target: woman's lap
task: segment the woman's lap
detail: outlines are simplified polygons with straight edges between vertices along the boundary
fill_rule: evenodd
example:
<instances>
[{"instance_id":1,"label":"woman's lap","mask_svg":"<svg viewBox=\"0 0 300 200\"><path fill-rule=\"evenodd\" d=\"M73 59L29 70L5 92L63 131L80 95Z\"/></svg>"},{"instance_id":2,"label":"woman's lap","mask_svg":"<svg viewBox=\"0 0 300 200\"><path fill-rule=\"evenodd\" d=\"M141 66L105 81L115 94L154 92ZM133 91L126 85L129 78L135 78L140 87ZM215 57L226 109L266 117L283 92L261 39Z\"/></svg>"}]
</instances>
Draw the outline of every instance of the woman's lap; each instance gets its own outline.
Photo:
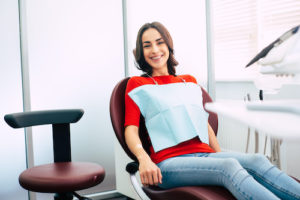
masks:
<instances>
[{"instance_id":1,"label":"woman's lap","mask_svg":"<svg viewBox=\"0 0 300 200\"><path fill-rule=\"evenodd\" d=\"M168 159L158 164L158 165L169 180L171 175L173 177L181 178L185 181L191 183L189 184L197 183L197 185L223 185L224 181L221 181L222 178L227 178L233 173L239 171L243 171L243 176L250 176L245 169L248 163L252 163L251 159L247 158L250 156L246 156L246 158L243 158L243 154L237 153L231 153L223 152L221 153L202 153L188 154ZM181 180L179 184L184 184ZM189 176L191 178L185 178ZM196 177L201 177L200 179Z\"/></svg>"},{"instance_id":2,"label":"woman's lap","mask_svg":"<svg viewBox=\"0 0 300 200\"><path fill-rule=\"evenodd\" d=\"M219 153L203 153L189 154L168 159L158 164L162 172L163 178L163 184L159 185L163 188L169 188L181 186L198 185L216 185L223 186L230 190L235 196L240 198L249 197L247 199L255 196L257 192L265 192L264 197L260 196L258 197L261 198L277 199L272 193L256 181L252 176L256 177L258 176L259 181L266 181L266 176L268 181L272 184L273 181L276 181L277 177L273 177L274 174L281 176L282 172L277 169L273 169L274 167L263 155L255 154L246 154L234 152L221 152ZM284 182L291 185L292 183L284 177L280 177ZM288 192L283 188L279 187L279 192Z\"/></svg>"}]
</instances>

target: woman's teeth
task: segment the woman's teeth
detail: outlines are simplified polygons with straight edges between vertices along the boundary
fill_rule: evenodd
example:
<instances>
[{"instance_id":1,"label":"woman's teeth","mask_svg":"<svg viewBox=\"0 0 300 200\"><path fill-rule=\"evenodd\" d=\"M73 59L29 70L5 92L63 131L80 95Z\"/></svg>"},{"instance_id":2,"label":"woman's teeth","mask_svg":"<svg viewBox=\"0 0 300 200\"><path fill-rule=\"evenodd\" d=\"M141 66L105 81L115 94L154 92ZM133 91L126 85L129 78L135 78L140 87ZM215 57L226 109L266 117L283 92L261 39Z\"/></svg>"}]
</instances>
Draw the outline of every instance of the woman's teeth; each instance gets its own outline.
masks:
<instances>
[{"instance_id":1,"label":"woman's teeth","mask_svg":"<svg viewBox=\"0 0 300 200\"><path fill-rule=\"evenodd\" d=\"M155 56L157 57L152 57L153 60L156 60L161 58L161 56Z\"/></svg>"}]
</instances>

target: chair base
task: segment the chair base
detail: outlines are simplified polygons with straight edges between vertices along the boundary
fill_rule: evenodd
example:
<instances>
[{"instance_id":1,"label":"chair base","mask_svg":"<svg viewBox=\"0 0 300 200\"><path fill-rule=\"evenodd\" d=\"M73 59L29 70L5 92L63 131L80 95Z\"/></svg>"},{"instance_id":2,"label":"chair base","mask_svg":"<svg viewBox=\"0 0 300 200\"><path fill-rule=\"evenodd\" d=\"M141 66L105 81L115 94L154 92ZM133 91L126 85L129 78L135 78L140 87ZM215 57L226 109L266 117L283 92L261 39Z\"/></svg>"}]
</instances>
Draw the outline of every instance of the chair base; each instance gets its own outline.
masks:
<instances>
[{"instance_id":1,"label":"chair base","mask_svg":"<svg viewBox=\"0 0 300 200\"><path fill-rule=\"evenodd\" d=\"M78 193L74 192L70 192L66 193L55 193L54 198L54 200L73 200L74 195L77 199L78 197L78 200L92 200L92 199L85 197L79 195Z\"/></svg>"},{"instance_id":2,"label":"chair base","mask_svg":"<svg viewBox=\"0 0 300 200\"><path fill-rule=\"evenodd\" d=\"M72 200L73 198L73 193L71 192L67 193L55 193L54 198L54 200Z\"/></svg>"},{"instance_id":3,"label":"chair base","mask_svg":"<svg viewBox=\"0 0 300 200\"><path fill-rule=\"evenodd\" d=\"M93 200L90 198L84 197L79 195L78 193L74 192L73 191L73 195L79 199L77 200Z\"/></svg>"},{"instance_id":4,"label":"chair base","mask_svg":"<svg viewBox=\"0 0 300 200\"><path fill-rule=\"evenodd\" d=\"M151 198L149 199L162 200L180 200L184 199L193 200L232 200L236 199L229 191L222 187L214 186L190 186L180 187L168 189L162 189L158 187L154 186L149 186L151 187L143 187L144 192Z\"/></svg>"}]
</instances>

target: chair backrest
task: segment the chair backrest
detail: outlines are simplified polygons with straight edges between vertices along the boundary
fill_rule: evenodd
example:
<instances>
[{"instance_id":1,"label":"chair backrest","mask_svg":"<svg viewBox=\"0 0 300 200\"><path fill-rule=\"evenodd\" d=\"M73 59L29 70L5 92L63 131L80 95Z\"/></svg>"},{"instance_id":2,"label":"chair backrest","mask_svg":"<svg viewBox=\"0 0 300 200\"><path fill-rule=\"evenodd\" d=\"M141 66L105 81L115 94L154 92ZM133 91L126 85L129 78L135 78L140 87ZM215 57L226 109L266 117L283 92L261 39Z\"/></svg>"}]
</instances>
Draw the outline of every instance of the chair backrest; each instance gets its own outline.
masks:
<instances>
[{"instance_id":1,"label":"chair backrest","mask_svg":"<svg viewBox=\"0 0 300 200\"><path fill-rule=\"evenodd\" d=\"M117 138L119 142L129 157L136 161L136 157L132 154L127 145L125 141L124 129L125 115L125 92L128 80L131 78L127 77L120 81L115 87L112 93L110 101L110 113L112 125ZM139 134L144 148L149 152L149 146L151 145L149 140L148 135L143 116L141 115L140 123L139 128ZM207 112L209 113L209 117L208 121L216 135L217 134L218 128L218 118L216 114L211 112ZM212 100L208 93L201 87L203 96L203 104L208 102L212 102Z\"/></svg>"}]
</instances>

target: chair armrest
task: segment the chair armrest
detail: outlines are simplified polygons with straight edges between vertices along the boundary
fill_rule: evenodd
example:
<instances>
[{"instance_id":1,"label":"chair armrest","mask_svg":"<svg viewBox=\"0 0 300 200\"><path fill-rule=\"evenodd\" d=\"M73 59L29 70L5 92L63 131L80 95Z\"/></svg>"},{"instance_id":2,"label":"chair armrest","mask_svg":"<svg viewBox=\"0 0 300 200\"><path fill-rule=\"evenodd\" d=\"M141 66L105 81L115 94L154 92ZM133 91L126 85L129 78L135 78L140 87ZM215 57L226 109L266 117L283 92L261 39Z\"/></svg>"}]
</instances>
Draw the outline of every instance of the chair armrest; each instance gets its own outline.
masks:
<instances>
[{"instance_id":1,"label":"chair armrest","mask_svg":"<svg viewBox=\"0 0 300 200\"><path fill-rule=\"evenodd\" d=\"M133 187L137 194L140 198L140 199L145 200L150 200L150 199L147 195L143 190L140 184L137 180L136 175L135 175L139 168L139 163L135 161L136 162L131 162L127 164L126 169L126 170L130 175L130 179Z\"/></svg>"},{"instance_id":2,"label":"chair armrest","mask_svg":"<svg viewBox=\"0 0 300 200\"><path fill-rule=\"evenodd\" d=\"M80 120L84 112L82 109L65 109L63 110L50 110L38 111L34 111L15 113L5 115L4 119L8 125L14 128L21 128L39 125L52 124L65 124L74 123Z\"/></svg>"},{"instance_id":3,"label":"chair armrest","mask_svg":"<svg viewBox=\"0 0 300 200\"><path fill-rule=\"evenodd\" d=\"M131 174L134 174L138 171L139 167L139 163L137 162L132 162L128 163L126 167L126 171Z\"/></svg>"}]
</instances>

